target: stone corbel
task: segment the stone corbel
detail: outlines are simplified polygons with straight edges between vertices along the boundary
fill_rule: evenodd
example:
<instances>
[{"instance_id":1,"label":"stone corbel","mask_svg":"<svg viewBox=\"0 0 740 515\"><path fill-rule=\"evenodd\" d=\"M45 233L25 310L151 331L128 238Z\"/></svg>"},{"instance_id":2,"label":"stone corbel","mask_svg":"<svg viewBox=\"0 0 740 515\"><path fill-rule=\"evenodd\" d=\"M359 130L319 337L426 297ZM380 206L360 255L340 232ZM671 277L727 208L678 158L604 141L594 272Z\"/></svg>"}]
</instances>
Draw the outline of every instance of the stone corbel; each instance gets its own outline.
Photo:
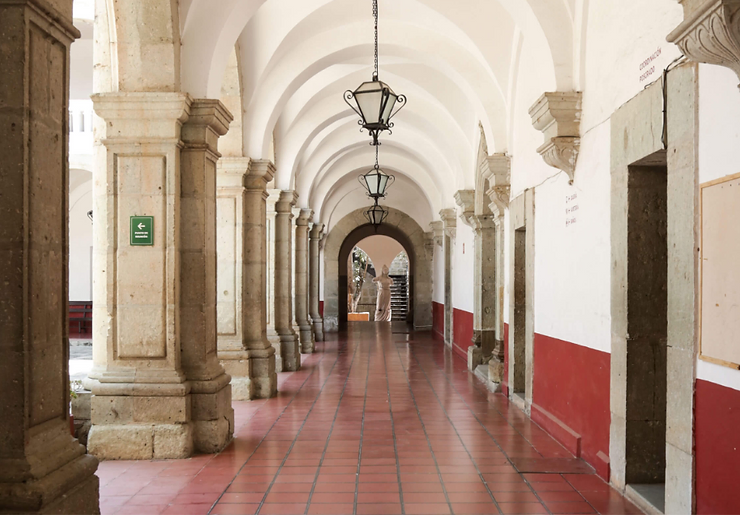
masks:
<instances>
[{"instance_id":1,"label":"stone corbel","mask_svg":"<svg viewBox=\"0 0 740 515\"><path fill-rule=\"evenodd\" d=\"M486 193L491 202L488 207L497 218L503 216L506 209L508 209L510 198L511 158L511 157L504 154L496 154L488 158L488 172L487 177L489 188Z\"/></svg>"},{"instance_id":2,"label":"stone corbel","mask_svg":"<svg viewBox=\"0 0 740 515\"><path fill-rule=\"evenodd\" d=\"M688 58L697 62L723 66L731 69L740 77L740 0L708 0L698 7L696 1L679 0L684 9L684 22L677 27L667 38L668 42L675 43Z\"/></svg>"},{"instance_id":3,"label":"stone corbel","mask_svg":"<svg viewBox=\"0 0 740 515\"><path fill-rule=\"evenodd\" d=\"M456 237L456 220L457 222L456 210L451 208L447 208L440 211L440 216L442 220L443 225L444 235L449 237L453 239Z\"/></svg>"},{"instance_id":4,"label":"stone corbel","mask_svg":"<svg viewBox=\"0 0 740 515\"><path fill-rule=\"evenodd\" d=\"M460 190L455 193L454 197L457 204L462 210L460 217L463 222L471 228L475 227L474 217L475 217L475 190Z\"/></svg>"},{"instance_id":5,"label":"stone corbel","mask_svg":"<svg viewBox=\"0 0 740 515\"><path fill-rule=\"evenodd\" d=\"M443 221L435 221L430 223L430 227L433 234L434 243L441 247L443 246L443 240L444 234Z\"/></svg>"},{"instance_id":6,"label":"stone corbel","mask_svg":"<svg viewBox=\"0 0 740 515\"><path fill-rule=\"evenodd\" d=\"M568 174L571 184L573 183L580 143L580 127L582 96L581 92L551 92L543 95L532 107L529 112L534 127L545 135L545 143L536 150L548 165L560 169Z\"/></svg>"}]
</instances>

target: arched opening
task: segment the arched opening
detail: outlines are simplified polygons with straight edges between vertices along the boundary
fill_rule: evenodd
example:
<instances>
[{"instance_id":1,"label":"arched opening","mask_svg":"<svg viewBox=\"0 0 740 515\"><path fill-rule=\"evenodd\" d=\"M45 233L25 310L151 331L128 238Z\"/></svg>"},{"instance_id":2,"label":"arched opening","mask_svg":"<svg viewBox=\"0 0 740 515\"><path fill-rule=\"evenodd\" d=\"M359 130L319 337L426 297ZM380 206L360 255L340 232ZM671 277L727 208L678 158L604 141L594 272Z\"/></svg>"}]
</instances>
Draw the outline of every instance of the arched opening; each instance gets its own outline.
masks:
<instances>
[{"instance_id":1,"label":"arched opening","mask_svg":"<svg viewBox=\"0 0 740 515\"><path fill-rule=\"evenodd\" d=\"M407 314L404 321L409 324L414 324L413 304L414 290L413 270L415 270L416 254L410 240L401 230L394 226L384 224L376 228L369 224L355 228L345 239L340 248L338 259L338 279L339 317L338 316L339 330L347 329L348 311L348 303L341 300L347 299L349 288L348 268L346 264L352 251L358 244L375 236L383 236L394 240L401 246L408 256L408 266L407 283L408 301ZM398 253L395 253L389 264L389 268ZM377 266L383 268L378 259ZM375 320L371 315L370 320Z\"/></svg>"}]
</instances>

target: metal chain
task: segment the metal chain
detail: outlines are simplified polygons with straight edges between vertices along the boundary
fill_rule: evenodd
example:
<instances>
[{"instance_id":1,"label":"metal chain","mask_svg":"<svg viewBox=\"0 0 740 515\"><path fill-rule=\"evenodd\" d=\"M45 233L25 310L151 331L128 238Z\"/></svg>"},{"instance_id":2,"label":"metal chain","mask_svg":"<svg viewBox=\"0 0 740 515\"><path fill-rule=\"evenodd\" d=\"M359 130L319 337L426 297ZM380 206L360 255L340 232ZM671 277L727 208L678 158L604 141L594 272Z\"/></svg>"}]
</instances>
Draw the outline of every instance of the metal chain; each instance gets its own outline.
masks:
<instances>
[{"instance_id":1,"label":"metal chain","mask_svg":"<svg viewBox=\"0 0 740 515\"><path fill-rule=\"evenodd\" d=\"M378 0L373 0L373 8L374 26L375 36L374 43L375 47L374 60L374 72L373 76L376 81L378 77L379 67L379 62L378 23Z\"/></svg>"},{"instance_id":2,"label":"metal chain","mask_svg":"<svg viewBox=\"0 0 740 515\"><path fill-rule=\"evenodd\" d=\"M379 169L379 145L376 145L375 148L376 152L375 169Z\"/></svg>"}]
</instances>

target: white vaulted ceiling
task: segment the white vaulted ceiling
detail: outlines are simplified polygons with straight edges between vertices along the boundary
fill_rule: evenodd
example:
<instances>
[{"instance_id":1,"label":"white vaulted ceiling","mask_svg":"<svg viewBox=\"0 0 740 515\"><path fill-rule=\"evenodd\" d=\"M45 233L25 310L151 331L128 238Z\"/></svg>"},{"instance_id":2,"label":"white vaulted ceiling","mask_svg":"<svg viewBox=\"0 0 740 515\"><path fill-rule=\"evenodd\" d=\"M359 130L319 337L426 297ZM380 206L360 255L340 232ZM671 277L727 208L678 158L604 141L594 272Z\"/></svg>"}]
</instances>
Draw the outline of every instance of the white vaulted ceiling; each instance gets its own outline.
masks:
<instances>
[{"instance_id":1,"label":"white vaulted ceiling","mask_svg":"<svg viewBox=\"0 0 740 515\"><path fill-rule=\"evenodd\" d=\"M578 54L573 43L587 0L380 0L380 78L408 97L408 104L397 117L393 134L382 137L380 165L399 178L386 204L404 210L425 228L439 210L452 205L454 191L475 188L476 158L482 127L490 153L508 151L515 136L512 114L522 67L522 45L526 43L535 60L524 65L536 69L544 89L577 90ZM277 170L274 187L298 191L300 206L314 209L317 221L333 224L340 214L369 202L363 198L356 177L374 164L374 153L367 134L359 131L356 114L344 103L342 94L372 77L372 0L219 0L215 9L212 0L180 0L182 89L195 97L219 98L230 57L236 48L240 80L242 111L241 135L244 155L256 159L275 159Z\"/></svg>"}]
</instances>

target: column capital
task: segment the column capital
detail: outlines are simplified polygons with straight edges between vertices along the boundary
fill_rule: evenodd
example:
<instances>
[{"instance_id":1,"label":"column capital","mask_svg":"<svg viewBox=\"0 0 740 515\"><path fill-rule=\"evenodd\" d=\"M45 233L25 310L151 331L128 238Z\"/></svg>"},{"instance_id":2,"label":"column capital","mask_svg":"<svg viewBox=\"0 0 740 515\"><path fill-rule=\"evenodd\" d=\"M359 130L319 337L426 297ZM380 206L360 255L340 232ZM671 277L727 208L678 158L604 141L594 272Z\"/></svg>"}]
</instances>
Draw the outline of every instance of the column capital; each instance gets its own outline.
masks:
<instances>
[{"instance_id":1,"label":"column capital","mask_svg":"<svg viewBox=\"0 0 740 515\"><path fill-rule=\"evenodd\" d=\"M667 38L668 42L675 43L688 58L697 62L723 66L732 69L740 78L740 0L711 0L703 2L679 0L684 8L684 21Z\"/></svg>"},{"instance_id":2,"label":"column capital","mask_svg":"<svg viewBox=\"0 0 740 515\"><path fill-rule=\"evenodd\" d=\"M319 223L314 223L310 231L309 235L312 240L321 240L323 237L323 232L326 225Z\"/></svg>"},{"instance_id":3,"label":"column capital","mask_svg":"<svg viewBox=\"0 0 740 515\"><path fill-rule=\"evenodd\" d=\"M266 192L267 185L273 179L275 171L275 167L273 163L267 160L252 160L244 176L244 187L248 190Z\"/></svg>"},{"instance_id":4,"label":"column capital","mask_svg":"<svg viewBox=\"0 0 740 515\"><path fill-rule=\"evenodd\" d=\"M180 140L182 126L189 118L193 101L191 97L185 93L149 92L116 92L96 94L91 96L96 114L105 120L105 134L101 135L104 144L113 141L125 143L129 142L137 144L167 140Z\"/></svg>"},{"instance_id":5,"label":"column capital","mask_svg":"<svg viewBox=\"0 0 740 515\"><path fill-rule=\"evenodd\" d=\"M543 132L545 141L537 150L548 165L560 169L568 174L571 184L573 183L576 165L580 144L580 125L582 105L582 92L547 92L542 95L529 110L533 125L538 130Z\"/></svg>"},{"instance_id":6,"label":"column capital","mask_svg":"<svg viewBox=\"0 0 740 515\"><path fill-rule=\"evenodd\" d=\"M304 209L300 209L299 215L296 220L296 225L300 226L304 226L308 227L310 221L313 217L314 212L310 209Z\"/></svg>"},{"instance_id":7,"label":"column capital","mask_svg":"<svg viewBox=\"0 0 740 515\"><path fill-rule=\"evenodd\" d=\"M475 215L475 190L460 190L455 193L454 197L457 204L462 210L460 217L463 223L473 228L473 223L472 219Z\"/></svg>"},{"instance_id":8,"label":"column capital","mask_svg":"<svg viewBox=\"0 0 740 515\"><path fill-rule=\"evenodd\" d=\"M443 224L444 234L454 239L456 235L456 222L457 218L456 214L456 210L452 208L448 208L440 211L440 216Z\"/></svg>"},{"instance_id":9,"label":"column capital","mask_svg":"<svg viewBox=\"0 0 740 515\"><path fill-rule=\"evenodd\" d=\"M471 219L473 229L477 232L485 230L495 229L499 222L499 217L495 215L474 215Z\"/></svg>"},{"instance_id":10,"label":"column capital","mask_svg":"<svg viewBox=\"0 0 740 515\"><path fill-rule=\"evenodd\" d=\"M275 209L277 213L284 214L288 214L292 215L292 210L298 198L297 192L290 190L286 191L280 190L279 197L275 204ZM271 196L273 194L270 192Z\"/></svg>"},{"instance_id":11,"label":"column capital","mask_svg":"<svg viewBox=\"0 0 740 515\"><path fill-rule=\"evenodd\" d=\"M434 221L430 223L431 232L433 233L434 242L441 247L443 244L444 226L442 221Z\"/></svg>"}]
</instances>

